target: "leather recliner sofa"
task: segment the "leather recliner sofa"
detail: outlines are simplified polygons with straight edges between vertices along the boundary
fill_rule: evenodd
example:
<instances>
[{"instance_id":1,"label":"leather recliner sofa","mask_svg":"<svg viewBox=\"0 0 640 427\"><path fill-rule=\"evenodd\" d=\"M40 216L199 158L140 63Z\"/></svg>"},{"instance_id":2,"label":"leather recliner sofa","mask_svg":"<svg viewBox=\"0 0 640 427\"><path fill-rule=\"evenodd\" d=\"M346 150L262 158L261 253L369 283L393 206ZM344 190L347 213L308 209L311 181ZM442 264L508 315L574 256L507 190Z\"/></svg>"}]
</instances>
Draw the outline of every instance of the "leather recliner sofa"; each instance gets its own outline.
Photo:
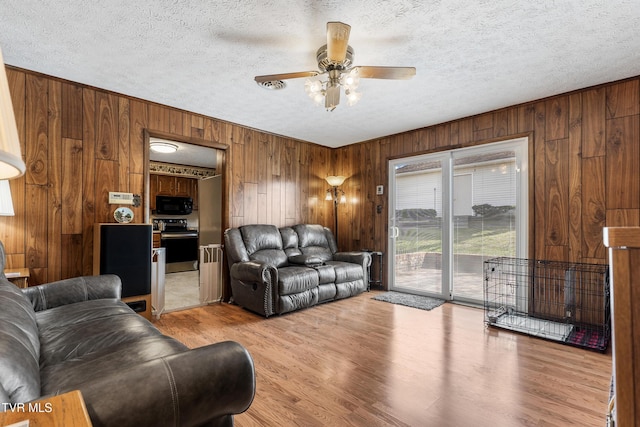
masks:
<instances>
[{"instance_id":1,"label":"leather recliner sofa","mask_svg":"<svg viewBox=\"0 0 640 427\"><path fill-rule=\"evenodd\" d=\"M359 294L368 288L368 270L371 263L371 255L366 252L338 252L335 238L329 229L317 224L300 224L289 227L278 228L274 225L254 224L225 230L225 249L228 261L233 302L249 310L267 317L276 314L282 314L326 302L344 298Z\"/></svg>"},{"instance_id":2,"label":"leather recliner sofa","mask_svg":"<svg viewBox=\"0 0 640 427\"><path fill-rule=\"evenodd\" d=\"M253 361L246 349L236 342L226 341L190 350L177 340L163 334L148 321L120 301L121 283L119 276L111 275L77 277L21 290L6 279L4 272L5 252L0 241L0 401L4 403L23 403L80 389L93 426L135 427L146 426L233 426L233 415L248 410L255 393L255 375ZM4 410L11 405L0 405L0 411Z\"/></svg>"}]
</instances>

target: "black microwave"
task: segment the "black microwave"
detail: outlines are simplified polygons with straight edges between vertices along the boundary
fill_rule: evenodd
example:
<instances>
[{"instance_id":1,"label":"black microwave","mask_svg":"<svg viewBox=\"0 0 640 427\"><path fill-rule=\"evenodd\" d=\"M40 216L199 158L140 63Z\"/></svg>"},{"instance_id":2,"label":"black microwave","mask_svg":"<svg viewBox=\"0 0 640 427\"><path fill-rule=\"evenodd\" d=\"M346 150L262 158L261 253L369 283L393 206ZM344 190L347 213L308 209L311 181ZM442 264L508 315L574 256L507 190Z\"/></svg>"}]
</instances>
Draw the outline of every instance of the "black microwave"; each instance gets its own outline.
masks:
<instances>
[{"instance_id":1,"label":"black microwave","mask_svg":"<svg viewBox=\"0 0 640 427\"><path fill-rule=\"evenodd\" d=\"M187 215L192 213L193 207L193 202L192 198L188 197L162 196L156 196L156 213L162 215Z\"/></svg>"}]
</instances>

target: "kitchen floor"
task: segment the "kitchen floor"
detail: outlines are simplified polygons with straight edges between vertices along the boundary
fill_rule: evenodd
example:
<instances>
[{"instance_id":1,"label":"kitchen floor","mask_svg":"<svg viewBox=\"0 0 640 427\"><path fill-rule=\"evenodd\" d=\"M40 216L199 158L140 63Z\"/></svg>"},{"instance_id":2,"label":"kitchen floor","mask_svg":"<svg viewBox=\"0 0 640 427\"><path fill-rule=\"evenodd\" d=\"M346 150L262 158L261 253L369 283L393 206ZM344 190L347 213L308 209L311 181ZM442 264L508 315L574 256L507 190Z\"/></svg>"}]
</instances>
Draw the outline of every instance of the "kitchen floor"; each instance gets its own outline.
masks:
<instances>
[{"instance_id":1,"label":"kitchen floor","mask_svg":"<svg viewBox=\"0 0 640 427\"><path fill-rule=\"evenodd\" d=\"M190 271L165 274L165 301L164 312L175 311L201 305L199 299L199 271Z\"/></svg>"}]
</instances>

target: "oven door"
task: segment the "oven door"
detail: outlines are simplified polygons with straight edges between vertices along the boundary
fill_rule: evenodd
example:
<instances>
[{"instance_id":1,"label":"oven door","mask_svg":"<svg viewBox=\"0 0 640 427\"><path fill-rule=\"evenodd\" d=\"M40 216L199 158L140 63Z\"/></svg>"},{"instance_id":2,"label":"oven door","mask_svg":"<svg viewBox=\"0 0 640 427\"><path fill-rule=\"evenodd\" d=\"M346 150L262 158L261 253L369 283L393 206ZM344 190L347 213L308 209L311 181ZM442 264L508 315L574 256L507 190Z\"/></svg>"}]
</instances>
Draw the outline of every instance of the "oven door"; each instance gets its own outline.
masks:
<instances>
[{"instance_id":1,"label":"oven door","mask_svg":"<svg viewBox=\"0 0 640 427\"><path fill-rule=\"evenodd\" d=\"M183 271L198 270L198 232L161 232L161 247L166 248L166 264L165 272L168 273Z\"/></svg>"}]
</instances>

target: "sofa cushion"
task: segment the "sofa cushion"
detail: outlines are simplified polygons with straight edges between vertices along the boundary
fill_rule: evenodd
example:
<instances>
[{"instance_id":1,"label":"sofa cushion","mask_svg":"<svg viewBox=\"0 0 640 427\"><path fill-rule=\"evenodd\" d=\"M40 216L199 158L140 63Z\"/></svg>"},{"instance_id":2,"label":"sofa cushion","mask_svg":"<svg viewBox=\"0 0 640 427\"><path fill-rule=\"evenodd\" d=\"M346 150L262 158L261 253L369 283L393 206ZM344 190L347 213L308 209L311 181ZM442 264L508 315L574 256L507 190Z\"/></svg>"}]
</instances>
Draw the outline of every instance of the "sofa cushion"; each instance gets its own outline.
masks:
<instances>
[{"instance_id":1,"label":"sofa cushion","mask_svg":"<svg viewBox=\"0 0 640 427\"><path fill-rule=\"evenodd\" d=\"M288 267L282 267L278 269L278 279L279 295L288 295L302 292L318 286L318 273L312 268L300 266L290 266Z\"/></svg>"},{"instance_id":2,"label":"sofa cushion","mask_svg":"<svg viewBox=\"0 0 640 427\"><path fill-rule=\"evenodd\" d=\"M279 229L282 238L283 248L287 256L291 256L300 255L301 253L298 247L298 237L295 231L290 227L283 227Z\"/></svg>"},{"instance_id":3,"label":"sofa cushion","mask_svg":"<svg viewBox=\"0 0 640 427\"><path fill-rule=\"evenodd\" d=\"M127 307L126 303L113 299L100 299L66 305L43 311L36 314L40 330L41 355L40 360L41 369L72 359L84 359L91 358L93 354L108 350L120 345L138 341L150 336L158 336L162 334L147 321Z\"/></svg>"},{"instance_id":4,"label":"sofa cushion","mask_svg":"<svg viewBox=\"0 0 640 427\"><path fill-rule=\"evenodd\" d=\"M40 346L35 312L30 302L14 284L3 278L0 282L0 393L11 402L26 402L40 397L40 381L39 362Z\"/></svg>"},{"instance_id":5,"label":"sofa cushion","mask_svg":"<svg viewBox=\"0 0 640 427\"><path fill-rule=\"evenodd\" d=\"M317 304L319 302L318 297L318 288L313 288L299 293L288 295L282 295L279 297L278 308L278 314L284 314L296 310L310 307Z\"/></svg>"},{"instance_id":6,"label":"sofa cushion","mask_svg":"<svg viewBox=\"0 0 640 427\"><path fill-rule=\"evenodd\" d=\"M318 224L299 224L292 227L294 228L298 236L299 247L302 253L308 255L314 255L319 257L326 261L332 259L332 252L330 248L329 242L326 237L324 227Z\"/></svg>"},{"instance_id":7,"label":"sofa cushion","mask_svg":"<svg viewBox=\"0 0 640 427\"><path fill-rule=\"evenodd\" d=\"M319 279L319 284L323 284L334 283L336 280L336 275L334 267L331 265L323 265L314 267L318 273Z\"/></svg>"},{"instance_id":8,"label":"sofa cushion","mask_svg":"<svg viewBox=\"0 0 640 427\"><path fill-rule=\"evenodd\" d=\"M331 266L334 268L336 277L335 279L335 283L339 283L348 282L356 280L362 280L364 276L362 265L347 262L339 261L327 261L326 264Z\"/></svg>"},{"instance_id":9,"label":"sofa cushion","mask_svg":"<svg viewBox=\"0 0 640 427\"><path fill-rule=\"evenodd\" d=\"M241 226L240 228L245 246L248 253L250 255L258 251L268 249L277 249L282 250L283 248L281 235L277 227L273 225L249 225Z\"/></svg>"},{"instance_id":10,"label":"sofa cushion","mask_svg":"<svg viewBox=\"0 0 640 427\"><path fill-rule=\"evenodd\" d=\"M260 261L273 266L278 267L287 264L287 255L283 249L282 238L280 232L276 226L270 225L247 225L240 228L246 250L251 260Z\"/></svg>"},{"instance_id":11,"label":"sofa cushion","mask_svg":"<svg viewBox=\"0 0 640 427\"><path fill-rule=\"evenodd\" d=\"M159 330L142 317L133 311L124 303L115 299L98 299L61 306L36 313L36 319L39 325L41 346L40 369L42 394L57 393L62 390L78 389L80 384L109 375L118 367L141 362L181 352L187 349L183 344L169 337L162 335Z\"/></svg>"},{"instance_id":12,"label":"sofa cushion","mask_svg":"<svg viewBox=\"0 0 640 427\"><path fill-rule=\"evenodd\" d=\"M184 345L171 337L160 335L154 335L140 338L141 334L137 333L138 339L116 341L109 345L98 345L96 350L81 357L71 357L54 364L49 364L41 369L41 386L43 395L63 392L81 388L82 384L87 384L112 375L124 367L128 367L152 360L186 351L187 349ZM126 335L130 332L119 329L119 335ZM137 313L133 315L140 317ZM91 338L92 341L98 338ZM107 321L103 323L111 323Z\"/></svg>"},{"instance_id":13,"label":"sofa cushion","mask_svg":"<svg viewBox=\"0 0 640 427\"><path fill-rule=\"evenodd\" d=\"M335 300L336 298L337 291L335 283L331 283L327 284L320 284L317 289L318 289L318 302L323 302Z\"/></svg>"},{"instance_id":14,"label":"sofa cushion","mask_svg":"<svg viewBox=\"0 0 640 427\"><path fill-rule=\"evenodd\" d=\"M340 283L336 283L336 294L335 298L340 299L350 297L356 295L365 291L366 287L364 280L360 279L359 280L349 281Z\"/></svg>"}]
</instances>

